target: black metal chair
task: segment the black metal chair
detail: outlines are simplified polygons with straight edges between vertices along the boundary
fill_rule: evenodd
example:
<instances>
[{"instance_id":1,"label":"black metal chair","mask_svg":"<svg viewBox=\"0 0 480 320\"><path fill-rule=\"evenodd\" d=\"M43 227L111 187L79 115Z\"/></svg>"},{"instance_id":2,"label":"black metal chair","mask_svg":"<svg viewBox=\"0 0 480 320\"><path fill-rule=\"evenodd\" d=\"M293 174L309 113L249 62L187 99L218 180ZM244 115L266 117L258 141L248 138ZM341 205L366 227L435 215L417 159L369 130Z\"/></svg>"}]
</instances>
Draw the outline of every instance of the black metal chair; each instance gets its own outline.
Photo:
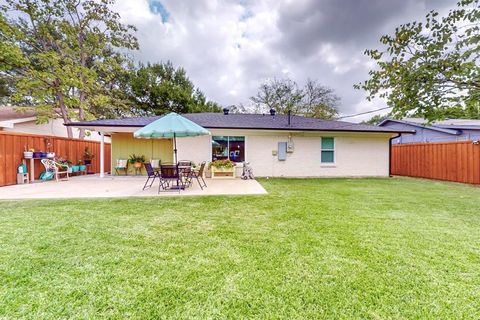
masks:
<instances>
[{"instance_id":1,"label":"black metal chair","mask_svg":"<svg viewBox=\"0 0 480 320\"><path fill-rule=\"evenodd\" d=\"M178 161L178 166L181 167L191 167L192 165L192 161L188 160L182 160Z\"/></svg>"},{"instance_id":2,"label":"black metal chair","mask_svg":"<svg viewBox=\"0 0 480 320\"><path fill-rule=\"evenodd\" d=\"M194 170L190 172L188 183L191 185L193 181L193 179L196 179L201 189L203 190L204 187L207 187L207 185L203 177L206 164L206 163L207 162L203 161L200 166L199 170Z\"/></svg>"},{"instance_id":3,"label":"black metal chair","mask_svg":"<svg viewBox=\"0 0 480 320\"><path fill-rule=\"evenodd\" d=\"M148 183L150 180L151 178L151 182L149 186L148 185L149 189L153 184L156 178L159 178L160 180L160 172L158 171L153 170L153 169L152 165L148 162L144 163L144 164L147 174L147 179L142 190L146 190L144 189L146 188Z\"/></svg>"},{"instance_id":4,"label":"black metal chair","mask_svg":"<svg viewBox=\"0 0 480 320\"><path fill-rule=\"evenodd\" d=\"M160 183L158 192L162 191L177 191L179 192L185 188L185 186L180 176L178 166L174 164L162 164L160 167ZM170 186L170 183L174 181L176 182L176 186Z\"/></svg>"}]
</instances>

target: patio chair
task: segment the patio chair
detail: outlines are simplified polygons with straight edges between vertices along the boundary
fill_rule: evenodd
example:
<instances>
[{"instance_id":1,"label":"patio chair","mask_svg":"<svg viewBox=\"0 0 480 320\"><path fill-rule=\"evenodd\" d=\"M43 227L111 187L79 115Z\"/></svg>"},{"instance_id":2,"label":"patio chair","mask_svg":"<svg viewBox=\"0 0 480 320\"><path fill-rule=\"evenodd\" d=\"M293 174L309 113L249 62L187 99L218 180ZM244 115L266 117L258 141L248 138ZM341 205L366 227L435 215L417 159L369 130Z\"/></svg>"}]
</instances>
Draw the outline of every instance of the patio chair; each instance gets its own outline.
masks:
<instances>
[{"instance_id":1,"label":"patio chair","mask_svg":"<svg viewBox=\"0 0 480 320\"><path fill-rule=\"evenodd\" d=\"M63 174L64 175L66 176L66 180L70 180L69 179L68 167L62 166L62 169L60 169L60 165L56 162L54 160L48 159L42 159L41 162L44 165L46 172L53 172L55 176L56 181L58 182L59 180L59 176Z\"/></svg>"},{"instance_id":2,"label":"patio chair","mask_svg":"<svg viewBox=\"0 0 480 320\"><path fill-rule=\"evenodd\" d=\"M117 175L121 174L120 173L119 171L124 170L125 174L125 176L128 175L128 160L124 159L117 159L116 162L115 168L114 168Z\"/></svg>"},{"instance_id":3,"label":"patio chair","mask_svg":"<svg viewBox=\"0 0 480 320\"><path fill-rule=\"evenodd\" d=\"M203 177L206 164L206 163L207 162L203 161L200 166L199 170L195 170L191 171L189 178L189 184L191 185L193 181L193 179L196 179L201 189L203 190L204 187L207 187L207 185Z\"/></svg>"},{"instance_id":4,"label":"patio chair","mask_svg":"<svg viewBox=\"0 0 480 320\"><path fill-rule=\"evenodd\" d=\"M181 167L191 167L192 165L192 161L188 160L182 160L178 161L178 166Z\"/></svg>"},{"instance_id":5,"label":"patio chair","mask_svg":"<svg viewBox=\"0 0 480 320\"><path fill-rule=\"evenodd\" d=\"M146 188L148 183L150 180L151 178L151 182L149 186L148 185L149 189L153 184L156 178L159 178L160 180L160 173L159 171L155 171L150 163L146 162L144 164L147 174L147 179L142 190L146 190L144 189Z\"/></svg>"},{"instance_id":6,"label":"patio chair","mask_svg":"<svg viewBox=\"0 0 480 320\"><path fill-rule=\"evenodd\" d=\"M177 190L179 192L186 187L183 181L180 176L178 166L174 164L162 164L160 167L160 181L159 188L158 192L163 191L173 191ZM170 187L170 183L174 181L176 182L176 187Z\"/></svg>"},{"instance_id":7,"label":"patio chair","mask_svg":"<svg viewBox=\"0 0 480 320\"><path fill-rule=\"evenodd\" d=\"M159 159L152 159L151 158L150 163L153 169L160 169L161 160Z\"/></svg>"}]
</instances>

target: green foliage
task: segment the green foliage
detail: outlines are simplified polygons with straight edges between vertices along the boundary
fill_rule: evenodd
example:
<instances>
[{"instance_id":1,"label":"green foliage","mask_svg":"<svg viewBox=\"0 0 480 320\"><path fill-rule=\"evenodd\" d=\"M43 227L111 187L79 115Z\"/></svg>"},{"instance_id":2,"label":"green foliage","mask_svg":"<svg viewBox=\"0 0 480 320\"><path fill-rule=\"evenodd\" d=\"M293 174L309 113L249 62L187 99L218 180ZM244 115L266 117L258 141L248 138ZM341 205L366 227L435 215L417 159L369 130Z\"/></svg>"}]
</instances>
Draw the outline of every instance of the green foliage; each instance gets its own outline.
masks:
<instances>
[{"instance_id":1,"label":"green foliage","mask_svg":"<svg viewBox=\"0 0 480 320\"><path fill-rule=\"evenodd\" d=\"M340 99L335 95L334 90L318 83L317 81L309 79L304 88L299 88L296 82L288 78L286 79L275 79L267 81L260 85L259 89L256 95L249 99L256 105L257 112L267 112L271 109L275 109L279 114L285 114L290 111L294 114L298 114L310 117L325 119L333 119L337 117L338 113L337 106Z\"/></svg>"},{"instance_id":2,"label":"green foliage","mask_svg":"<svg viewBox=\"0 0 480 320\"><path fill-rule=\"evenodd\" d=\"M223 159L225 160L216 160L209 163L209 168L213 167L217 168L221 168L230 169L234 167L235 167L235 162L232 161L227 159Z\"/></svg>"},{"instance_id":3,"label":"green foliage","mask_svg":"<svg viewBox=\"0 0 480 320\"><path fill-rule=\"evenodd\" d=\"M146 160L144 155L140 155L132 154L129 158L128 162L132 164L139 163L144 163Z\"/></svg>"},{"instance_id":4,"label":"green foliage","mask_svg":"<svg viewBox=\"0 0 480 320\"><path fill-rule=\"evenodd\" d=\"M85 147L83 157L84 160L91 160L95 157L95 153L94 155L90 150L89 147Z\"/></svg>"},{"instance_id":5,"label":"green foliage","mask_svg":"<svg viewBox=\"0 0 480 320\"><path fill-rule=\"evenodd\" d=\"M479 0L462 0L457 3L457 8L452 10L444 17L439 17L438 12L432 11L427 15L424 22L415 22L404 24L397 28L393 36L385 35L379 40L387 48L383 51L377 50L367 50L366 54L377 63L377 69L370 71L370 79L354 86L358 89L365 89L369 94L369 100L375 97L387 98L388 105L393 107L392 115L400 117L416 114L429 120L445 118L450 113L469 115L468 108L477 107L480 96L480 68L478 64L480 31L479 26L480 19Z\"/></svg>"},{"instance_id":6,"label":"green foliage","mask_svg":"<svg viewBox=\"0 0 480 320\"><path fill-rule=\"evenodd\" d=\"M118 49L138 49L137 39L131 34L136 28L120 23L120 15L109 8L114 4L114 0L5 0L0 7L0 72L14 82L14 90L11 95L11 101L16 104L33 106L43 114L40 121L60 115L67 123L75 117L81 120L96 117L111 105L114 100L108 85L112 84L125 63L125 57L118 53ZM71 111L78 108L78 112Z\"/></svg>"},{"instance_id":7,"label":"green foliage","mask_svg":"<svg viewBox=\"0 0 480 320\"><path fill-rule=\"evenodd\" d=\"M183 113L202 112L218 112L222 109L215 103L207 100L204 94L197 88L193 84L187 76L184 68L175 68L171 62L165 63L141 64L136 68L132 69L126 85L128 97L136 109L134 112L142 114L154 114L159 115L171 112Z\"/></svg>"},{"instance_id":8,"label":"green foliage","mask_svg":"<svg viewBox=\"0 0 480 320\"><path fill-rule=\"evenodd\" d=\"M383 121L391 117L390 114L385 114L387 115L376 115L367 120L365 120L361 122L362 124L373 125L377 125L381 123Z\"/></svg>"}]
</instances>

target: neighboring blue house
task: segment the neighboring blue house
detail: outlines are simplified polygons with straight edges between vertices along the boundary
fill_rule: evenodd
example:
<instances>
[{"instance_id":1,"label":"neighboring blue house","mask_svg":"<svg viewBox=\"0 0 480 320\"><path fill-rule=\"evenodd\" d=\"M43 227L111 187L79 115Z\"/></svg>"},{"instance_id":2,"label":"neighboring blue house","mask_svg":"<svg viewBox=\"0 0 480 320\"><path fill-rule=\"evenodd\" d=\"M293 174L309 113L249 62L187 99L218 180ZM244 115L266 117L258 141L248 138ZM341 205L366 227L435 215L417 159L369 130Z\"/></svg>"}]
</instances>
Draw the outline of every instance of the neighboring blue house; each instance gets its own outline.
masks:
<instances>
[{"instance_id":1,"label":"neighboring blue house","mask_svg":"<svg viewBox=\"0 0 480 320\"><path fill-rule=\"evenodd\" d=\"M401 131L410 130L415 131L415 134L405 134L392 140L392 144L416 143L469 140L480 140L480 120L458 119L452 119L437 121L427 125L425 124L426 120L419 118L406 118L401 120L387 119L380 123L379 126Z\"/></svg>"}]
</instances>

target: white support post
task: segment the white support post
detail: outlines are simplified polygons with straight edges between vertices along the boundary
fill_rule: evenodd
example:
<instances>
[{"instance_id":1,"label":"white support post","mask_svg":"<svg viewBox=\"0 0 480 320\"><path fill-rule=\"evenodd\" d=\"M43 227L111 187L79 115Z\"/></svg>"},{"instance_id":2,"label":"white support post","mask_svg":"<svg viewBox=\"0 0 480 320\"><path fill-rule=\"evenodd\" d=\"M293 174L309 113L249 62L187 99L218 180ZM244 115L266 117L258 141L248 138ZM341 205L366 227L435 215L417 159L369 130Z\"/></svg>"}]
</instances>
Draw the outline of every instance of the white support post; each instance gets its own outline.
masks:
<instances>
[{"instance_id":1,"label":"white support post","mask_svg":"<svg viewBox=\"0 0 480 320\"><path fill-rule=\"evenodd\" d=\"M100 154L100 177L103 178L104 176L104 158L105 154L104 147L104 132L101 132L101 137Z\"/></svg>"}]
</instances>

